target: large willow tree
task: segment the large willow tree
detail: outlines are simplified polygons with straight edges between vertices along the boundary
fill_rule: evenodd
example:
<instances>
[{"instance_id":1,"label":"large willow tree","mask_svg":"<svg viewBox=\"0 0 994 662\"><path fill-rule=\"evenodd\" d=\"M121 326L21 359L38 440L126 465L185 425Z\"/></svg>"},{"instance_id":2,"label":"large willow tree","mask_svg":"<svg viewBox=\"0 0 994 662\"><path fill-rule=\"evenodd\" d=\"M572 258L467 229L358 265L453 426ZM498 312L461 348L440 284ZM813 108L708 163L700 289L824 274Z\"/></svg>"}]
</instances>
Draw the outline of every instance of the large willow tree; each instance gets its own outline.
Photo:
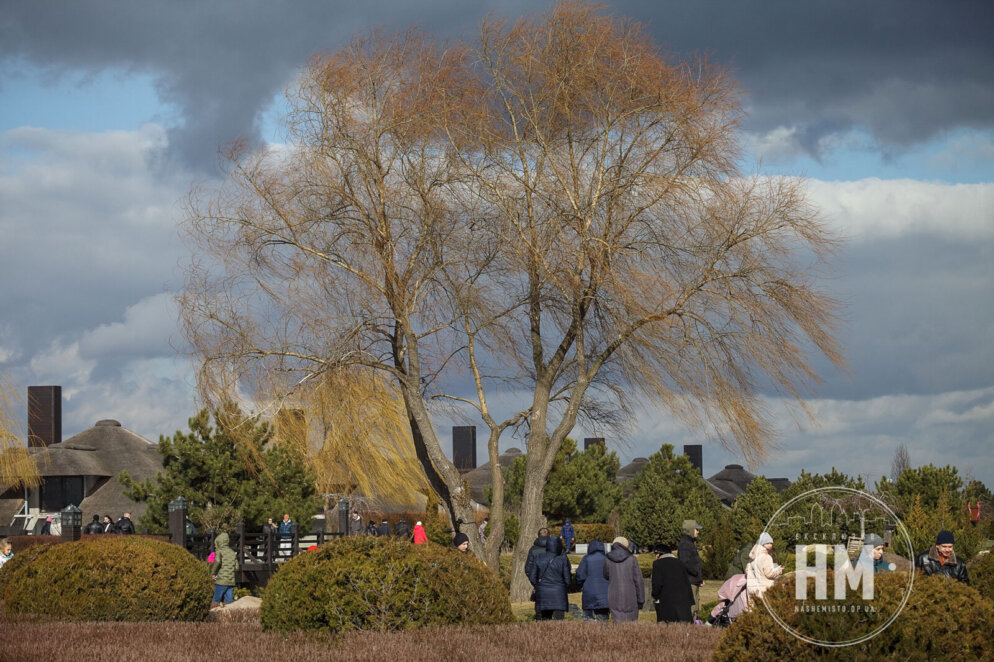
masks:
<instances>
[{"instance_id":1,"label":"large willow tree","mask_svg":"<svg viewBox=\"0 0 994 662\"><path fill-rule=\"evenodd\" d=\"M498 439L513 426L527 436L527 462L520 531L528 539L541 524L543 485L562 442L582 417L617 423L638 403L654 403L703 426L750 459L761 457L771 438L758 387L799 399L813 378L803 347L810 346L840 362L832 331L835 303L817 289L817 274L833 244L806 199L801 181L741 176L735 130L740 114L736 85L722 71L701 60L674 62L660 53L636 24L603 15L589 5L564 3L542 15L509 24L487 19L475 43L438 45L417 33L358 39L337 54L313 58L290 97L289 142L284 150L235 151L226 183L194 199L188 229L198 249L183 300L188 336L203 358L201 380L206 394L258 390L270 398L297 392L331 374L369 373L381 376L402 402L415 452L429 484L456 520L472 521L468 494L455 467L444 455L432 417L441 405L474 416L487 426L493 485L492 532L485 547L470 535L474 552L496 563L503 519L503 482L496 459ZM521 570L528 545L516 545L511 599L525 599L529 588ZM498 417L491 400L508 390L529 395Z\"/></svg>"}]
</instances>

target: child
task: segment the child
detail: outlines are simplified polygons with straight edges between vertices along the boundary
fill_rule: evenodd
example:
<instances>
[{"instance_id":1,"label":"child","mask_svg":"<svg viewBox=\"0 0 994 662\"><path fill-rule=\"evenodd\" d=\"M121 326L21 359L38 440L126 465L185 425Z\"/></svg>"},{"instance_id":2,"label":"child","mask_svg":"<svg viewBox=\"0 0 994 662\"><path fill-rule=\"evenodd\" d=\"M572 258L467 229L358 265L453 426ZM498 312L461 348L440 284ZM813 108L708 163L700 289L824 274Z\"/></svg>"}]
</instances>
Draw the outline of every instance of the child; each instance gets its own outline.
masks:
<instances>
[{"instance_id":1,"label":"child","mask_svg":"<svg viewBox=\"0 0 994 662\"><path fill-rule=\"evenodd\" d=\"M10 542L5 538L0 539L0 567L2 567L4 563L12 558L12 546Z\"/></svg>"}]
</instances>

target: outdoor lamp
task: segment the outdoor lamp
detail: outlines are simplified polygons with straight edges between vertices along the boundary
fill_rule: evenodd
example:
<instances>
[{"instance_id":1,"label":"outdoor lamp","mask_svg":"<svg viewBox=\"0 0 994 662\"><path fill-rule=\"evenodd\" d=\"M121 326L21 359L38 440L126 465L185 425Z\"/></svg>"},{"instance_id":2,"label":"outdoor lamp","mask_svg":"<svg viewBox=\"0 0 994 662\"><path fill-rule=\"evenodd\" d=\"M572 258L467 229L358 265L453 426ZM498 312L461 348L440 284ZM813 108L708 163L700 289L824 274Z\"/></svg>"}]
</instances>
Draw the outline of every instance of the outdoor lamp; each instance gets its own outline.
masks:
<instances>
[{"instance_id":1,"label":"outdoor lamp","mask_svg":"<svg viewBox=\"0 0 994 662\"><path fill-rule=\"evenodd\" d=\"M62 526L64 530L70 527L82 527L82 512L74 504L70 504L60 511L60 517Z\"/></svg>"},{"instance_id":2,"label":"outdoor lamp","mask_svg":"<svg viewBox=\"0 0 994 662\"><path fill-rule=\"evenodd\" d=\"M179 496L168 503L168 512L183 511L187 511L187 501L183 496Z\"/></svg>"}]
</instances>

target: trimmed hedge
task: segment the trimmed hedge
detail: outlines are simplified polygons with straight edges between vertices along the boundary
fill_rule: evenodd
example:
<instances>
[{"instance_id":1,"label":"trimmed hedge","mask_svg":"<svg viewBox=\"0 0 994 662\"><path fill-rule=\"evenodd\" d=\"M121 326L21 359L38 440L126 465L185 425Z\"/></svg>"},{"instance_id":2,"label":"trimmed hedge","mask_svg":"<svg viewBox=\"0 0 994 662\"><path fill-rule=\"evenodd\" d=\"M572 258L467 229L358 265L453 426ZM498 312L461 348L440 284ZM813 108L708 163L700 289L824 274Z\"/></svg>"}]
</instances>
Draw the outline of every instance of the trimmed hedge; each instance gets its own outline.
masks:
<instances>
[{"instance_id":1,"label":"trimmed hedge","mask_svg":"<svg viewBox=\"0 0 994 662\"><path fill-rule=\"evenodd\" d=\"M994 618L994 605L971 587L946 578L917 575L908 602L894 622L861 644L839 647L825 647L804 642L781 628L760 601L753 601L751 612L742 615L723 633L712 659L719 662L767 659L810 659L817 658L853 660L900 659L930 659L961 660L994 659L994 639L989 635ZM876 573L874 580L873 612L868 612L857 593L842 601L829 600L815 601L812 584L806 605L820 605L824 610L812 612L796 608L799 604L794 597L794 581L778 581L765 595L777 615L793 629L813 639L832 642L854 640L879 630L900 606L908 580L907 573ZM829 570L828 591L832 595L833 579ZM862 610L854 611L853 606L863 606Z\"/></svg>"},{"instance_id":2,"label":"trimmed hedge","mask_svg":"<svg viewBox=\"0 0 994 662\"><path fill-rule=\"evenodd\" d=\"M497 574L474 556L432 544L416 545L400 541L370 537L338 538L316 550L302 554L287 562L271 580L263 594L260 615L263 628L281 630L318 630L336 632L355 630L389 631L450 624L499 624L513 622L508 595Z\"/></svg>"},{"instance_id":3,"label":"trimmed hedge","mask_svg":"<svg viewBox=\"0 0 994 662\"><path fill-rule=\"evenodd\" d=\"M604 523L573 523L575 538L575 544L588 544L595 539L605 543L610 543L617 535L615 528L612 525ZM550 534L554 536L561 536L561 527L550 527Z\"/></svg>"},{"instance_id":4,"label":"trimmed hedge","mask_svg":"<svg viewBox=\"0 0 994 662\"><path fill-rule=\"evenodd\" d=\"M206 566L185 550L173 544L136 536L107 536L103 538L62 544L32 547L15 556L2 569L2 596L5 613L47 615L58 619L95 621L201 621L207 616L212 590L212 582Z\"/></svg>"}]
</instances>

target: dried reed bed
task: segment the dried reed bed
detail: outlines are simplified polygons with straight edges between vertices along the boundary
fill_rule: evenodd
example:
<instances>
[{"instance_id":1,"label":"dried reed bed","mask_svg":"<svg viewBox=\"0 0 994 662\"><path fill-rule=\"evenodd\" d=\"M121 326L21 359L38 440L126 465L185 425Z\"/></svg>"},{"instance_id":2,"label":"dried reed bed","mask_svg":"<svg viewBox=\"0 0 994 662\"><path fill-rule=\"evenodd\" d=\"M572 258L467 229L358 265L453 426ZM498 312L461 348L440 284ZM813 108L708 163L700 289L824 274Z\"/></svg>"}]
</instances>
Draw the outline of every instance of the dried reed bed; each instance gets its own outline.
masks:
<instances>
[{"instance_id":1,"label":"dried reed bed","mask_svg":"<svg viewBox=\"0 0 994 662\"><path fill-rule=\"evenodd\" d=\"M660 659L691 662L709 659L720 633L712 628L679 624L663 625L634 623L617 626L578 622L526 623L496 627L451 628L389 633L354 633L337 638L316 634L263 632L256 623L16 623L0 621L0 659L4 662L71 660L82 662L145 662L149 660L200 662L207 660L288 659L344 660L366 662L389 660L444 660L501 662L562 659L563 651L574 651L586 658L606 662L639 659Z\"/></svg>"}]
</instances>

